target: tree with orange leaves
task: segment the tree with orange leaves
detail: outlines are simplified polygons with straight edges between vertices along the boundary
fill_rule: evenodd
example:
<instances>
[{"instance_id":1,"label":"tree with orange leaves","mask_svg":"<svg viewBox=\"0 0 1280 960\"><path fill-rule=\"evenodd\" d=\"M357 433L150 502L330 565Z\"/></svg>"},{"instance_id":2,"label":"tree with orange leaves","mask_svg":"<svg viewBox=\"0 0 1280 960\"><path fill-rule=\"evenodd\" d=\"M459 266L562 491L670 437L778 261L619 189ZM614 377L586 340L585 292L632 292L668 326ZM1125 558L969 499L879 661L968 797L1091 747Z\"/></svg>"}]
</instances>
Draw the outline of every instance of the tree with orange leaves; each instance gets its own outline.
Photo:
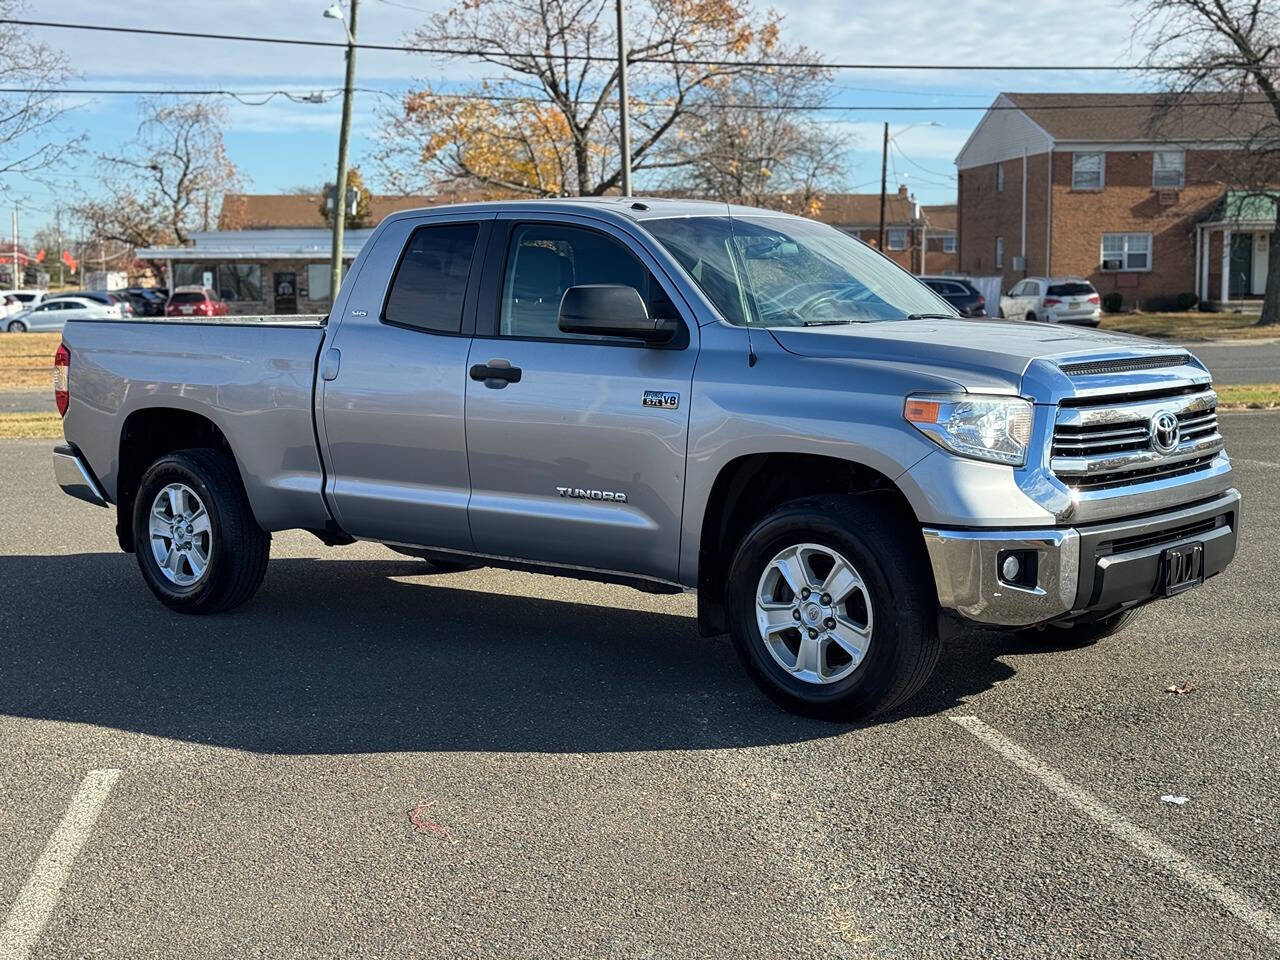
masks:
<instances>
[{"instance_id":1,"label":"tree with orange leaves","mask_svg":"<svg viewBox=\"0 0 1280 960\"><path fill-rule=\"evenodd\" d=\"M409 38L412 45L453 50L456 56L498 67L501 76L459 93L422 86L406 95L397 110L385 115L376 159L387 182L406 193L426 189L495 197L601 195L618 190L621 180L618 122L618 75L613 0L466 0L432 17ZM712 177L689 175L708 159L700 148L713 149L722 164L726 142L719 117L732 99L780 86L760 60L813 60L812 51L782 45L777 12L755 13L746 0L644 0L628 7L628 49L633 171L647 186L711 191ZM811 70L799 96L821 101L829 94L829 75ZM763 163L753 147L740 159L758 173ZM780 171L788 166L773 143L767 161Z\"/></svg>"}]
</instances>

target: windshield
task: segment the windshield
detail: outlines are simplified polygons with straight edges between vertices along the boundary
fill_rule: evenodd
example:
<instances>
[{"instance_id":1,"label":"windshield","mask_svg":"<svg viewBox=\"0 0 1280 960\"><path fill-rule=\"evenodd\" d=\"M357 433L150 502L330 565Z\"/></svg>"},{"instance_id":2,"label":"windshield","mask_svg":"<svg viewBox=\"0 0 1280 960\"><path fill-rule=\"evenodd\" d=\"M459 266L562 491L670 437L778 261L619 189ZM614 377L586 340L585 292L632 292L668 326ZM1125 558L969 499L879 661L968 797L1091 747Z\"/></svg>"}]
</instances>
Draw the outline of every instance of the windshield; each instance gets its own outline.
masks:
<instances>
[{"instance_id":1,"label":"windshield","mask_svg":"<svg viewBox=\"0 0 1280 960\"><path fill-rule=\"evenodd\" d=\"M795 326L899 320L913 314L958 316L950 306L911 275L872 249L834 228L804 219L762 216L649 219L642 224L686 270L725 319L734 325Z\"/></svg>"}]
</instances>

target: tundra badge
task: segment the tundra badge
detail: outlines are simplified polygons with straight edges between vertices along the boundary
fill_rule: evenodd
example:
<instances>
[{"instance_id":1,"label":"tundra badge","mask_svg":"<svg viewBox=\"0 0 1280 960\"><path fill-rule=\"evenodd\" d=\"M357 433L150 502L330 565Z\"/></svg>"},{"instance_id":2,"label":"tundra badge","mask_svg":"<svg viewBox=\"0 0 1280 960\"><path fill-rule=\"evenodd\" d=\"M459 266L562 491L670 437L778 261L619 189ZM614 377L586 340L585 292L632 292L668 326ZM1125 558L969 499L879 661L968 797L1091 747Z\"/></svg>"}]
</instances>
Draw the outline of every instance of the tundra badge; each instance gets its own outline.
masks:
<instances>
[{"instance_id":1,"label":"tundra badge","mask_svg":"<svg viewBox=\"0 0 1280 960\"><path fill-rule=\"evenodd\" d=\"M675 392L652 390L645 390L643 396L642 405L646 407L655 407L665 409L677 409L679 406L680 394Z\"/></svg>"},{"instance_id":2,"label":"tundra badge","mask_svg":"<svg viewBox=\"0 0 1280 960\"><path fill-rule=\"evenodd\" d=\"M627 495L621 492L603 491L595 489L587 489L572 487L557 486L556 489L560 497L568 498L583 499L621 503L627 502Z\"/></svg>"}]
</instances>

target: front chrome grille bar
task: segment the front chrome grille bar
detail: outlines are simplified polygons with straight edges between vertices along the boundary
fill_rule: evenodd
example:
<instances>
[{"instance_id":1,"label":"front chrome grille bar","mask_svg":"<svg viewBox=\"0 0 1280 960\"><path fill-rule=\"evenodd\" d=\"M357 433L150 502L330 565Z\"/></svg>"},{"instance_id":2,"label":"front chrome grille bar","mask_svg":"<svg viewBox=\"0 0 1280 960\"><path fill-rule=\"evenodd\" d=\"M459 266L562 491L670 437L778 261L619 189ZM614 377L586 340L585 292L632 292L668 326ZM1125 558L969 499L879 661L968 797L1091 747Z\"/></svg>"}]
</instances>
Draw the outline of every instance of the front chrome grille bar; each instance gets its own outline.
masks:
<instances>
[{"instance_id":1,"label":"front chrome grille bar","mask_svg":"<svg viewBox=\"0 0 1280 960\"><path fill-rule=\"evenodd\" d=\"M1072 488L1095 490L1190 473L1207 468L1223 447L1216 411L1217 395L1209 389L1194 393L1089 406L1061 407L1057 412L1050 454L1050 470ZM1175 415L1179 429L1179 443L1172 451L1162 452L1153 447L1150 424L1154 415L1166 411Z\"/></svg>"}]
</instances>

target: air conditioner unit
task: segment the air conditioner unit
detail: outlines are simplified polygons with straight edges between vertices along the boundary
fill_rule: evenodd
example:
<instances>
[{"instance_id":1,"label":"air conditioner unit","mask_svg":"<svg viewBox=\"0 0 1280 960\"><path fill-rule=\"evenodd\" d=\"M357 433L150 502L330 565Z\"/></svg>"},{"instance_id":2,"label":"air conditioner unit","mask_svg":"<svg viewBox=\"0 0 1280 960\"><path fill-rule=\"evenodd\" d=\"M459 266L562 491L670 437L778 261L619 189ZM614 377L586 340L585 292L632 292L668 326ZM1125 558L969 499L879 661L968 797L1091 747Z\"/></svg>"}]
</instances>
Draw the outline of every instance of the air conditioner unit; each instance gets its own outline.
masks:
<instances>
[{"instance_id":1,"label":"air conditioner unit","mask_svg":"<svg viewBox=\"0 0 1280 960\"><path fill-rule=\"evenodd\" d=\"M1102 262L1102 269L1109 271L1117 271L1123 268L1122 260L1118 259L1104 259Z\"/></svg>"},{"instance_id":2,"label":"air conditioner unit","mask_svg":"<svg viewBox=\"0 0 1280 960\"><path fill-rule=\"evenodd\" d=\"M1026 260L1025 256L1015 255L1012 259L1012 270L1017 272L1026 270Z\"/></svg>"}]
</instances>

